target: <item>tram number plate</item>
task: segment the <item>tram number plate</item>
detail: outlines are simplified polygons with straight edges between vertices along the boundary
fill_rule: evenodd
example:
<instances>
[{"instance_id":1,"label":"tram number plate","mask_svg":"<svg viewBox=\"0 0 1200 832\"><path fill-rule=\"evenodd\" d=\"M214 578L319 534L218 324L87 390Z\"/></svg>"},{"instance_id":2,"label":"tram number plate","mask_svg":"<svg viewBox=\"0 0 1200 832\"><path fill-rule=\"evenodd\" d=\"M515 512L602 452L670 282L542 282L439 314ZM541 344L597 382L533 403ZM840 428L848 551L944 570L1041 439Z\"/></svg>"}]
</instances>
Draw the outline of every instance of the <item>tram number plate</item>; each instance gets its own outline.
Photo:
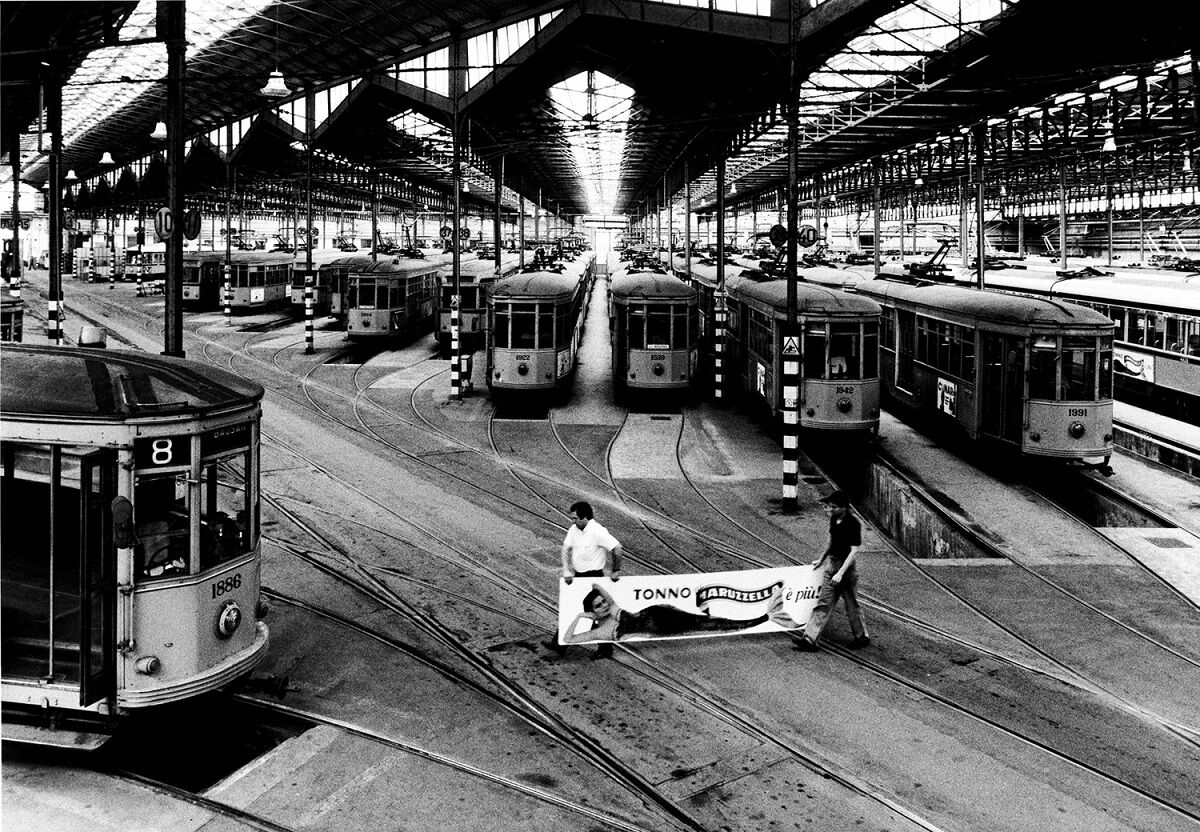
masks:
<instances>
[{"instance_id":1,"label":"tram number plate","mask_svg":"<svg viewBox=\"0 0 1200 832\"><path fill-rule=\"evenodd\" d=\"M531 360L531 354L517 354L514 356L514 360L523 361L527 361Z\"/></svg>"},{"instance_id":2,"label":"tram number plate","mask_svg":"<svg viewBox=\"0 0 1200 832\"><path fill-rule=\"evenodd\" d=\"M165 436L135 439L134 445L135 467L140 470L184 466L190 465L191 453L191 442L189 436Z\"/></svg>"},{"instance_id":3,"label":"tram number plate","mask_svg":"<svg viewBox=\"0 0 1200 832\"><path fill-rule=\"evenodd\" d=\"M241 586L242 578L240 572L233 575L214 582L211 586L211 597L215 599L235 590Z\"/></svg>"},{"instance_id":4,"label":"tram number plate","mask_svg":"<svg viewBox=\"0 0 1200 832\"><path fill-rule=\"evenodd\" d=\"M655 361L662 361L666 360L666 354L653 354L650 356L650 360Z\"/></svg>"},{"instance_id":5,"label":"tram number plate","mask_svg":"<svg viewBox=\"0 0 1200 832\"><path fill-rule=\"evenodd\" d=\"M1088 408L1068 408L1068 417L1087 417L1088 413Z\"/></svg>"},{"instance_id":6,"label":"tram number plate","mask_svg":"<svg viewBox=\"0 0 1200 832\"><path fill-rule=\"evenodd\" d=\"M852 394L854 391L854 387L850 386L836 386L836 394Z\"/></svg>"}]
</instances>

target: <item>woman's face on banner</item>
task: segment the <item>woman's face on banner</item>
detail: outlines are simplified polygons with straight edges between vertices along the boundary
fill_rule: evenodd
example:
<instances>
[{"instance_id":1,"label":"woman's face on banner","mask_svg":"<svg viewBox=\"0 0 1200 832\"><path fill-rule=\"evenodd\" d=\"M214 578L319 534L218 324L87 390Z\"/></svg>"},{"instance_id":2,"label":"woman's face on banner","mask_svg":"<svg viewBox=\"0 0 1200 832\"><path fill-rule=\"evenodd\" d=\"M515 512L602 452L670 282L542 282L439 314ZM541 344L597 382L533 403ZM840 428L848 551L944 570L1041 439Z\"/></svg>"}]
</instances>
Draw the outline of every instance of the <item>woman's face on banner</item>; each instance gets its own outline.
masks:
<instances>
[{"instance_id":1,"label":"woman's face on banner","mask_svg":"<svg viewBox=\"0 0 1200 832\"><path fill-rule=\"evenodd\" d=\"M612 608L612 602L606 595L601 595L593 601L593 612L597 618L606 618L611 614Z\"/></svg>"}]
</instances>

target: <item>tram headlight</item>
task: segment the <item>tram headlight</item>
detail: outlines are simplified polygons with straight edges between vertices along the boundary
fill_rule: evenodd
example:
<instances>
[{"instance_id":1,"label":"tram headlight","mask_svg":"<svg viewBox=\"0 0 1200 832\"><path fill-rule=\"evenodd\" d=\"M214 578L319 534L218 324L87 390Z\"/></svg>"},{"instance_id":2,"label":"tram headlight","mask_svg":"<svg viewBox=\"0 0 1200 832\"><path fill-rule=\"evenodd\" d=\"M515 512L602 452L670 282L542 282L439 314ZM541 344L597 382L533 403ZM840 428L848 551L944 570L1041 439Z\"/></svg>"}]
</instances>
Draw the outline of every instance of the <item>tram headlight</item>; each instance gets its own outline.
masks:
<instances>
[{"instance_id":1,"label":"tram headlight","mask_svg":"<svg viewBox=\"0 0 1200 832\"><path fill-rule=\"evenodd\" d=\"M1077 421L1071 423L1068 429L1068 433L1072 438L1077 440L1082 438L1086 432L1086 426L1082 423Z\"/></svg>"},{"instance_id":2,"label":"tram headlight","mask_svg":"<svg viewBox=\"0 0 1200 832\"><path fill-rule=\"evenodd\" d=\"M1036 442L1040 442L1041 437L1038 431L1031 432L1029 437L1031 441Z\"/></svg>"},{"instance_id":3,"label":"tram headlight","mask_svg":"<svg viewBox=\"0 0 1200 832\"><path fill-rule=\"evenodd\" d=\"M662 376L665 371L665 366L661 363L655 363L653 366L653 373L657 376Z\"/></svg>"},{"instance_id":4,"label":"tram headlight","mask_svg":"<svg viewBox=\"0 0 1200 832\"><path fill-rule=\"evenodd\" d=\"M1106 433L1103 438L1103 440L1106 444L1113 441L1113 433Z\"/></svg>"},{"instance_id":5,"label":"tram headlight","mask_svg":"<svg viewBox=\"0 0 1200 832\"><path fill-rule=\"evenodd\" d=\"M852 401L847 397L843 397L838 399L837 406L838 409L841 413L846 414L852 410Z\"/></svg>"},{"instance_id":6,"label":"tram headlight","mask_svg":"<svg viewBox=\"0 0 1200 832\"><path fill-rule=\"evenodd\" d=\"M528 364L524 363L520 363L517 368L518 375L524 376L528 374L529 370Z\"/></svg>"},{"instance_id":7,"label":"tram headlight","mask_svg":"<svg viewBox=\"0 0 1200 832\"><path fill-rule=\"evenodd\" d=\"M136 661L135 668L138 673L145 675L154 675L158 673L161 668L161 663L157 656L143 656Z\"/></svg>"},{"instance_id":8,"label":"tram headlight","mask_svg":"<svg viewBox=\"0 0 1200 832\"><path fill-rule=\"evenodd\" d=\"M815 409L810 407L805 411L807 416L810 417L814 417L815 415Z\"/></svg>"},{"instance_id":9,"label":"tram headlight","mask_svg":"<svg viewBox=\"0 0 1200 832\"><path fill-rule=\"evenodd\" d=\"M242 618L242 612L238 604L234 601L227 601L221 607L216 620L216 633L219 638L226 639L232 636L240 625Z\"/></svg>"}]
</instances>

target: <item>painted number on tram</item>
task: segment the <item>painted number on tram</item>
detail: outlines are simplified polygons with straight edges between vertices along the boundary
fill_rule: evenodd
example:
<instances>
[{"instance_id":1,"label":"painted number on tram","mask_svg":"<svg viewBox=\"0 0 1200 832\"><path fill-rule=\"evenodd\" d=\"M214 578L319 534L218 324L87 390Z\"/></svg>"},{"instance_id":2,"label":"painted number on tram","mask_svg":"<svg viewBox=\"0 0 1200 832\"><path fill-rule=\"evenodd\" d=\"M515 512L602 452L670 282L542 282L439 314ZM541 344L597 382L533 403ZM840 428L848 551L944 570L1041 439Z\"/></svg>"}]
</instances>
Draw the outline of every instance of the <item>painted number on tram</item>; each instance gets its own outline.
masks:
<instances>
[{"instance_id":1,"label":"painted number on tram","mask_svg":"<svg viewBox=\"0 0 1200 832\"><path fill-rule=\"evenodd\" d=\"M851 386L836 386L836 394L850 394L854 392L855 388Z\"/></svg>"},{"instance_id":2,"label":"painted number on tram","mask_svg":"<svg viewBox=\"0 0 1200 832\"><path fill-rule=\"evenodd\" d=\"M186 435L136 439L134 445L135 466L138 470L171 468L190 465L191 437Z\"/></svg>"},{"instance_id":3,"label":"painted number on tram","mask_svg":"<svg viewBox=\"0 0 1200 832\"><path fill-rule=\"evenodd\" d=\"M1088 408L1069 408L1068 413L1069 417L1086 417L1088 414Z\"/></svg>"},{"instance_id":4,"label":"painted number on tram","mask_svg":"<svg viewBox=\"0 0 1200 832\"><path fill-rule=\"evenodd\" d=\"M215 599L235 590L241 587L242 578L240 573L235 573L234 575L214 582L211 586L211 597Z\"/></svg>"}]
</instances>

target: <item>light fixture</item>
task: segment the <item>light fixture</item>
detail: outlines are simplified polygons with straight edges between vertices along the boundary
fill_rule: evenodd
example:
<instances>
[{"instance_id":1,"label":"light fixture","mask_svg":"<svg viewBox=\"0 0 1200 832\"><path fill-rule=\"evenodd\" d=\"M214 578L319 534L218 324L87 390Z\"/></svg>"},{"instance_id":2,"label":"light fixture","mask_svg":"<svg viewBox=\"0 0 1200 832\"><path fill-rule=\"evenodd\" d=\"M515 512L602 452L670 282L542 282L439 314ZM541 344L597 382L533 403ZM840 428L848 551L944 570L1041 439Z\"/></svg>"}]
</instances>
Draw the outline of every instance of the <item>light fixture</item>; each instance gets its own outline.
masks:
<instances>
[{"instance_id":1,"label":"light fixture","mask_svg":"<svg viewBox=\"0 0 1200 832\"><path fill-rule=\"evenodd\" d=\"M99 164L104 165L116 165L115 161L112 157L111 152L105 151L99 161Z\"/></svg>"},{"instance_id":2,"label":"light fixture","mask_svg":"<svg viewBox=\"0 0 1200 832\"><path fill-rule=\"evenodd\" d=\"M462 186L462 193L471 193L470 183L464 179Z\"/></svg>"},{"instance_id":3,"label":"light fixture","mask_svg":"<svg viewBox=\"0 0 1200 832\"><path fill-rule=\"evenodd\" d=\"M1117 148L1113 131L1113 124L1105 121L1102 127L1105 131L1105 136L1102 148L1102 152L1114 152Z\"/></svg>"},{"instance_id":4,"label":"light fixture","mask_svg":"<svg viewBox=\"0 0 1200 832\"><path fill-rule=\"evenodd\" d=\"M285 97L291 94L290 88L285 84L283 76L277 66L270 74L266 83L259 91L261 95L271 98L280 98Z\"/></svg>"},{"instance_id":5,"label":"light fixture","mask_svg":"<svg viewBox=\"0 0 1200 832\"><path fill-rule=\"evenodd\" d=\"M999 187L999 192L1000 196L1007 196L1007 187L1002 183Z\"/></svg>"},{"instance_id":6,"label":"light fixture","mask_svg":"<svg viewBox=\"0 0 1200 832\"><path fill-rule=\"evenodd\" d=\"M918 176L914 181L914 186L920 187L924 185L924 181L922 177Z\"/></svg>"},{"instance_id":7,"label":"light fixture","mask_svg":"<svg viewBox=\"0 0 1200 832\"><path fill-rule=\"evenodd\" d=\"M74 169L69 169L67 173L64 178L64 182L73 183L78 181L78 178Z\"/></svg>"},{"instance_id":8,"label":"light fixture","mask_svg":"<svg viewBox=\"0 0 1200 832\"><path fill-rule=\"evenodd\" d=\"M1187 173L1192 171L1191 154L1185 152L1183 159L1182 171Z\"/></svg>"},{"instance_id":9,"label":"light fixture","mask_svg":"<svg viewBox=\"0 0 1200 832\"><path fill-rule=\"evenodd\" d=\"M735 195L737 192L737 188L736 183L731 183L729 191L730 195Z\"/></svg>"},{"instance_id":10,"label":"light fixture","mask_svg":"<svg viewBox=\"0 0 1200 832\"><path fill-rule=\"evenodd\" d=\"M838 200L836 194L831 194L828 198L828 204L836 204Z\"/></svg>"},{"instance_id":11,"label":"light fixture","mask_svg":"<svg viewBox=\"0 0 1200 832\"><path fill-rule=\"evenodd\" d=\"M167 137L167 132L165 124L163 121L158 121L150 135L151 138L157 140L165 140Z\"/></svg>"}]
</instances>

